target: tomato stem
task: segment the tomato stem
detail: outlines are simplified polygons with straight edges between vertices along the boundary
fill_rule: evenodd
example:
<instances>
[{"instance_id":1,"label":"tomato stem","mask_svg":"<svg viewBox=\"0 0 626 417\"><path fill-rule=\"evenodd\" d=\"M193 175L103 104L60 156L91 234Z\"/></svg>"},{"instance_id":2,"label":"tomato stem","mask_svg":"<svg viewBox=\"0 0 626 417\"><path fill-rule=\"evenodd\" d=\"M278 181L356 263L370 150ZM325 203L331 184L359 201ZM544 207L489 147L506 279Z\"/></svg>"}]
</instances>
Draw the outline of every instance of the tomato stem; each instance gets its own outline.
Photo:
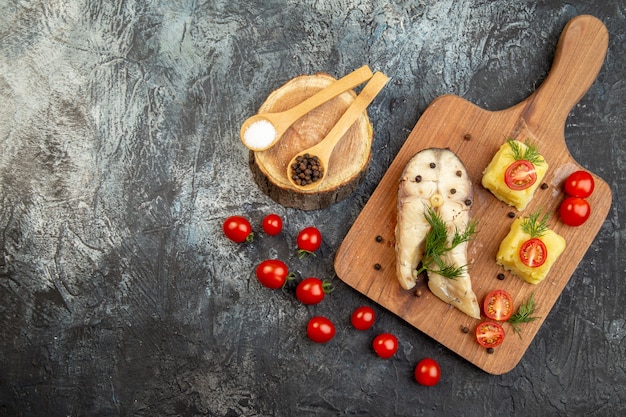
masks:
<instances>
[{"instance_id":1,"label":"tomato stem","mask_svg":"<svg viewBox=\"0 0 626 417\"><path fill-rule=\"evenodd\" d=\"M331 293L335 289L332 283L333 282L327 281L329 280L324 280L322 284L322 288L324 293L326 294Z\"/></svg>"},{"instance_id":2,"label":"tomato stem","mask_svg":"<svg viewBox=\"0 0 626 417\"><path fill-rule=\"evenodd\" d=\"M316 255L314 252L302 249L298 249L297 254L299 258L299 259L303 259L305 257L309 255L316 256Z\"/></svg>"},{"instance_id":3,"label":"tomato stem","mask_svg":"<svg viewBox=\"0 0 626 417\"><path fill-rule=\"evenodd\" d=\"M283 290L285 289L288 282L293 281L296 277L295 273L291 272L290 271L286 277L285 281L283 284L281 289Z\"/></svg>"}]
</instances>

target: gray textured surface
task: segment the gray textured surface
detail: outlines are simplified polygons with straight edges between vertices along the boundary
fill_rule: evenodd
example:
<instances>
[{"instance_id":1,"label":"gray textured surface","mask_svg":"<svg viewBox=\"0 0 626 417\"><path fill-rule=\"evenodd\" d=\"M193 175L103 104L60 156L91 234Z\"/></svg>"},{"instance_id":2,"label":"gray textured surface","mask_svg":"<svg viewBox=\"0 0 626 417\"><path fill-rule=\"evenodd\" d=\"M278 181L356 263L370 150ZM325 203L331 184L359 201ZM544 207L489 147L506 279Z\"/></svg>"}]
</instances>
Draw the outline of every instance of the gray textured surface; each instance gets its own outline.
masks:
<instances>
[{"instance_id":1,"label":"gray textured surface","mask_svg":"<svg viewBox=\"0 0 626 417\"><path fill-rule=\"evenodd\" d=\"M625 224L626 157L625 62L626 7L623 1L406 1L398 5L368 0L288 1L158 1L153 2L82 0L25 1L3 0L0 30L0 414L17 416L116 415L134 416L445 415L468 416L539 415L624 416L626 399ZM488 109L506 108L528 96L547 74L560 31L569 18L586 12L602 19L611 33L608 57L598 79L567 120L566 139L576 160L609 181L615 198L604 226L520 364L509 374L495 377L487 375L380 308L375 330L359 334L348 325L351 310L367 301L335 278L336 290L320 306L304 307L289 292L271 292L257 285L252 269L263 258L281 256L297 274L333 278L333 254L425 107L439 95L452 92ZM354 195L324 211L306 212L279 207L257 189L247 168L247 152L238 140L239 124L257 109L269 92L294 76L323 70L338 77L365 63L394 78L368 111L375 127L374 157L365 181ZM263 215L276 211L286 219L285 232L274 238L259 235L252 245L238 247L222 238L221 223L230 213L247 215L257 230ZM311 223L323 230L325 241L318 257L300 260L292 254L296 231ZM307 318L322 313L336 321L339 333L329 345L310 344L303 331ZM425 390L412 380L413 366L424 355L438 359L444 374L439 386ZM391 331L400 338L401 348L393 360L376 359L368 344L377 331Z\"/></svg>"}]
</instances>

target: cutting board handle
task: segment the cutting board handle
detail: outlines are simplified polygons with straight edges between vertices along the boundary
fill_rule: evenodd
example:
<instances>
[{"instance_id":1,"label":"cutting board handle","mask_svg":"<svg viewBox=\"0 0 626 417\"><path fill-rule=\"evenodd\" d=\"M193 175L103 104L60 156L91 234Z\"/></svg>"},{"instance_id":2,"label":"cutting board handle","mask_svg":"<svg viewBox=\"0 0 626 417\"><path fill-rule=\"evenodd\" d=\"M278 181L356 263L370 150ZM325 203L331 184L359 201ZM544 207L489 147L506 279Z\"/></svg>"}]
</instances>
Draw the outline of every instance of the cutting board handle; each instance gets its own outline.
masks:
<instances>
[{"instance_id":1,"label":"cutting board handle","mask_svg":"<svg viewBox=\"0 0 626 417\"><path fill-rule=\"evenodd\" d=\"M526 106L525 115L526 122L532 124L532 118L538 123L557 123L563 126L570 111L576 105L591 86L596 78L603 64L608 47L608 32L604 24L598 19L589 15L580 15L570 20L566 25L558 42L552 67L546 79L535 92L526 100L522 104Z\"/></svg>"}]
</instances>

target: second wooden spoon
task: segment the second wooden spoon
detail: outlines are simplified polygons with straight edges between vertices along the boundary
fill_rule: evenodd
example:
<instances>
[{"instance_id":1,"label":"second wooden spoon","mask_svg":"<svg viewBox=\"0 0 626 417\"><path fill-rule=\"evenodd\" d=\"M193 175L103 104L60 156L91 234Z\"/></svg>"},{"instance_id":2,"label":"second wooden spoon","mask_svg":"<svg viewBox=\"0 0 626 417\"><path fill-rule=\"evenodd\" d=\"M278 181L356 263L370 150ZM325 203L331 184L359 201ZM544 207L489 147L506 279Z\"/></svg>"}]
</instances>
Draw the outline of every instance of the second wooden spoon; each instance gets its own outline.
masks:
<instances>
[{"instance_id":1,"label":"second wooden spoon","mask_svg":"<svg viewBox=\"0 0 626 417\"><path fill-rule=\"evenodd\" d=\"M389 78L380 72L376 72L366 85L324 139L315 145L299 153L287 164L287 176L292 186L300 190L310 190L318 188L325 177L330 157L336 145L385 85ZM313 160L313 169L308 168L312 172L299 172L307 170L306 164L309 160ZM303 180L302 176L314 176L308 180Z\"/></svg>"}]
</instances>

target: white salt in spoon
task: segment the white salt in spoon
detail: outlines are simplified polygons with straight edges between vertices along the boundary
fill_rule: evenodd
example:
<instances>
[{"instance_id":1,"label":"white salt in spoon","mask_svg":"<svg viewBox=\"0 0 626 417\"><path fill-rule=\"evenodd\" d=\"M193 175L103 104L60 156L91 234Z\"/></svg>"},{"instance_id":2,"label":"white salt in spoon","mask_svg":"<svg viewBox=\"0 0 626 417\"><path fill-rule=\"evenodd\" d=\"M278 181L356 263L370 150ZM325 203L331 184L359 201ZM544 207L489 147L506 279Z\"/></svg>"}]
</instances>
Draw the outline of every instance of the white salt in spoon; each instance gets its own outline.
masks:
<instances>
[{"instance_id":1,"label":"white salt in spoon","mask_svg":"<svg viewBox=\"0 0 626 417\"><path fill-rule=\"evenodd\" d=\"M252 116L243 123L240 132L240 136L243 143L246 147L254 151L262 151L267 149L274 145L283 134L293 123L312 110L344 92L350 90L371 78L373 74L368 66L366 65L339 79L333 82L329 85L315 94L294 107L288 110L282 112L259 114Z\"/></svg>"},{"instance_id":2,"label":"white salt in spoon","mask_svg":"<svg viewBox=\"0 0 626 417\"><path fill-rule=\"evenodd\" d=\"M318 188L326 177L328 164L331 155L336 145L354 123L362 114L388 81L388 77L381 72L377 72L366 85L326 136L319 142L315 145L298 153L287 165L286 174L292 186L298 189L307 191ZM320 175L311 182L306 184L296 183L294 167L302 162L297 158L306 155L308 158L318 157L315 163L319 168Z\"/></svg>"}]
</instances>

